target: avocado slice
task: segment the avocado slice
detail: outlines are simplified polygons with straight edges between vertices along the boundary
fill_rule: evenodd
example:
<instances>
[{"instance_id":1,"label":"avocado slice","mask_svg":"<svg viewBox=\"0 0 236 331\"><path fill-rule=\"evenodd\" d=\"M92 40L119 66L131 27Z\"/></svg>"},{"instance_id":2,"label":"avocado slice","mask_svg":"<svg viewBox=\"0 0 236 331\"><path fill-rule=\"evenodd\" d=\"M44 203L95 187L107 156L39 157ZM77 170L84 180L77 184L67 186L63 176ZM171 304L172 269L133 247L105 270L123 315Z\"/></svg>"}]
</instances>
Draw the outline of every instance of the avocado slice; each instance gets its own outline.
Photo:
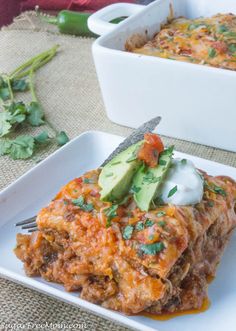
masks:
<instances>
[{"instance_id":1,"label":"avocado slice","mask_svg":"<svg viewBox=\"0 0 236 331\"><path fill-rule=\"evenodd\" d=\"M104 166L99 176L98 184L101 188L101 200L106 201L118 201L122 199L128 192L130 188L133 178L139 167L141 166L142 162L137 159L137 151L144 141L141 141L131 146L124 151L120 153Z\"/></svg>"},{"instance_id":2,"label":"avocado slice","mask_svg":"<svg viewBox=\"0 0 236 331\"><path fill-rule=\"evenodd\" d=\"M133 183L133 187L135 187L134 199L136 202L138 207L143 211L148 211L150 208L153 201L158 195L158 191L161 185L171 163L172 156L172 152L166 150L160 154L158 165L156 167L152 168L141 167L137 172L134 178Z\"/></svg>"}]
</instances>

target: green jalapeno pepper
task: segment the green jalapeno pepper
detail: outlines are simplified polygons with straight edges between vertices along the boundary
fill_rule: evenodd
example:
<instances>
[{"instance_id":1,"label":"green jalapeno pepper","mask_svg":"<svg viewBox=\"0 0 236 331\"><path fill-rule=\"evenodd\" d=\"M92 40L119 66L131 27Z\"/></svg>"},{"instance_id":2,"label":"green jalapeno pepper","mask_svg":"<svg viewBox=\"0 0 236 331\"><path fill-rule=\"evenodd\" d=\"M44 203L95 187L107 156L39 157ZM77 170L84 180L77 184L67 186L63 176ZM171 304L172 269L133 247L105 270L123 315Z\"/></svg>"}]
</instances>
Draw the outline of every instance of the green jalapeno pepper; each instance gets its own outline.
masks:
<instances>
[{"instance_id":1,"label":"green jalapeno pepper","mask_svg":"<svg viewBox=\"0 0 236 331\"><path fill-rule=\"evenodd\" d=\"M66 34L70 34L79 36L92 37L97 37L97 35L96 35L89 30L87 23L88 19L91 14L89 13L84 13L66 10L63 10L59 12L57 16L52 17L48 17L42 16L42 19L47 22L51 24L54 24L58 26L60 32ZM116 24L123 20L126 17L120 17L110 21L115 24Z\"/></svg>"}]
</instances>

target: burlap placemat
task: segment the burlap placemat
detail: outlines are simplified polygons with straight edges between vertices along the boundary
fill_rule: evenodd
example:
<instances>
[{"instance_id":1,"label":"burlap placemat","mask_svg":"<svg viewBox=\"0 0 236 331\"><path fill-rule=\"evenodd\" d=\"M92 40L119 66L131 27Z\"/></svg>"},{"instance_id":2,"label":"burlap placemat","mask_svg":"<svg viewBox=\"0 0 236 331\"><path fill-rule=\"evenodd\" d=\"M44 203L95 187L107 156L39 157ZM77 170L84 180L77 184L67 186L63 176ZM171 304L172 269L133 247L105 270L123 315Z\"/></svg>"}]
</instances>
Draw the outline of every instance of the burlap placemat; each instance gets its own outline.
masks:
<instances>
[{"instance_id":1,"label":"burlap placemat","mask_svg":"<svg viewBox=\"0 0 236 331\"><path fill-rule=\"evenodd\" d=\"M68 134L72 138L87 130L100 130L126 136L132 130L112 123L106 117L93 62L91 52L92 39L78 38L56 34L58 29L40 22L32 12L17 19L11 26L3 29L0 33L0 72L9 72L25 60L38 53L57 44L61 45L59 53L53 61L48 64L37 73L37 92L40 100L45 110L46 115L58 130L65 130ZM73 323L86 323L88 330L124 330L126 329L96 316L33 291L5 280L0 279L0 331L2 323L20 323L24 325L30 322L54 324L60 322ZM177 150L234 166L236 166L236 154L175 139L164 137L165 144L174 144ZM36 160L22 161L12 161L7 157L0 157L0 190L6 186L33 166ZM49 146L46 151L37 155L37 160L45 157L54 150L55 146Z\"/></svg>"}]
</instances>

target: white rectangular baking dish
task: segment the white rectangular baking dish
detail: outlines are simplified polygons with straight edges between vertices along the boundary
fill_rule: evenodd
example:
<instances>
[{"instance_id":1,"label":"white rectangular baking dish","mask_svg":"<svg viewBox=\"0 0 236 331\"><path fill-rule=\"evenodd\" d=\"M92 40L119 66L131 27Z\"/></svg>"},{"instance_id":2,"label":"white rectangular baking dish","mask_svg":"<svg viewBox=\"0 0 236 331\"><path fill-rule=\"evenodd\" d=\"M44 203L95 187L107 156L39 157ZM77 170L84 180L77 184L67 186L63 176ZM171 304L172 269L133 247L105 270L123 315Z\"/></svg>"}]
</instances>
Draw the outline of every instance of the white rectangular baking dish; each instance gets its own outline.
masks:
<instances>
[{"instance_id":1,"label":"white rectangular baking dish","mask_svg":"<svg viewBox=\"0 0 236 331\"><path fill-rule=\"evenodd\" d=\"M155 32L159 31L161 23L165 22L170 12L170 4L172 4L175 16L184 16L190 18L202 16L209 16L219 13L236 12L236 0L158 0L147 6L120 3L108 6L97 12L90 17L88 23L91 30L96 33L102 35L93 43L93 54L99 81L108 117L114 122L127 126L136 127L147 120L157 115L161 115L163 119L158 129L159 133L236 152L236 72L228 70L187 63L137 54L129 53L124 51L124 44L128 37L135 33L142 34L146 33L150 39ZM108 22L117 16L130 16L126 20L117 25Z\"/></svg>"},{"instance_id":2,"label":"white rectangular baking dish","mask_svg":"<svg viewBox=\"0 0 236 331\"><path fill-rule=\"evenodd\" d=\"M209 295L211 302L210 308L205 313L180 316L163 322L145 317L141 315L127 316L102 307L79 298L79 292L66 292L62 285L47 282L39 277L26 277L22 262L17 259L13 252L16 241L16 234L21 230L15 227L16 222L34 215L53 198L60 188L69 181L89 170L97 168L118 145L124 139L115 135L95 131L85 133L77 137L38 164L0 193L0 276L4 277L48 295L101 316L115 321L132 329L144 331L235 331L236 319L235 309L236 305L236 231L231 239L218 268L216 278L209 287ZM228 175L236 180L236 169L231 167L175 151L175 157L190 159L197 167L206 171L211 175Z\"/></svg>"}]
</instances>

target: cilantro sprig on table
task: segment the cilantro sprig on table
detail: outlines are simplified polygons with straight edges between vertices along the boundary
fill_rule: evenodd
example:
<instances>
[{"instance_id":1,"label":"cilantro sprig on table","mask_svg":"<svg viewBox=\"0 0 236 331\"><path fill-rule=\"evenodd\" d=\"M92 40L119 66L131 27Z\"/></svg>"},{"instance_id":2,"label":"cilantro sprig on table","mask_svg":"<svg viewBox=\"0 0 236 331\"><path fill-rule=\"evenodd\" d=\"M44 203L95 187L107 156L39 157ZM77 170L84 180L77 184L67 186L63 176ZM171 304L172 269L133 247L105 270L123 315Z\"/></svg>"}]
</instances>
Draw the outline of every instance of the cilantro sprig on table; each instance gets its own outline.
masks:
<instances>
[{"instance_id":1,"label":"cilantro sprig on table","mask_svg":"<svg viewBox=\"0 0 236 331\"><path fill-rule=\"evenodd\" d=\"M50 142L56 142L58 146L62 146L70 140L64 131L58 132L46 118L42 107L36 95L34 80L34 76L36 71L51 60L57 54L58 44L50 49L34 57L23 64L8 75L4 74L0 75L0 103L1 107L0 118L0 155L8 155L13 159L25 159L29 158L34 154L38 147L48 144ZM18 127L26 126L38 127L42 125L47 124L53 132L53 136L49 136L48 132L43 131L36 136L26 135L18 135L13 139L11 134L17 134ZM15 93L27 92L30 91L32 101L28 105L22 101L15 102Z\"/></svg>"}]
</instances>

